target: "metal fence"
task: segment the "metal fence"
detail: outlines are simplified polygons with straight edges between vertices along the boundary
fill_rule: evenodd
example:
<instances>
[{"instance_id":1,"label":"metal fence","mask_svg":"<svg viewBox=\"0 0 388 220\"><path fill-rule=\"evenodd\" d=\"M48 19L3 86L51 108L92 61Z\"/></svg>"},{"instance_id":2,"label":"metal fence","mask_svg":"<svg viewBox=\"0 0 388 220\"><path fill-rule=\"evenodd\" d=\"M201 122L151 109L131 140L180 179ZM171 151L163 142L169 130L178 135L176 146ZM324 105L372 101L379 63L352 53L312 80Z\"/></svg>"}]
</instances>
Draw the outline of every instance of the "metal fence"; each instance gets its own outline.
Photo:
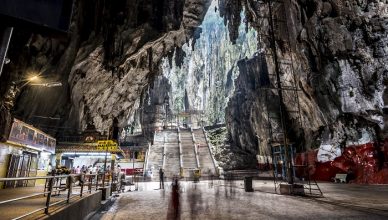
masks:
<instances>
[{"instance_id":1,"label":"metal fence","mask_svg":"<svg viewBox=\"0 0 388 220\"><path fill-rule=\"evenodd\" d=\"M16 198L0 201L0 206L6 204L28 199L35 198L41 196L46 198L41 202L44 202L40 208L34 210L14 218L14 220L23 218L31 215L43 210L45 214L49 214L49 208L56 205L63 203L69 204L72 198L76 198L77 197L82 198L85 193L91 194L93 191L97 191L100 187L107 186L111 185L112 181L105 181L104 175L108 175L103 173L99 174L88 174L66 175L51 176L41 177L31 177L9 178L0 178L0 182L25 181L35 180L42 179L46 180L45 186L43 192L22 196ZM58 201L54 202L51 202L52 197L56 196L60 197L61 194L67 195Z\"/></svg>"}]
</instances>

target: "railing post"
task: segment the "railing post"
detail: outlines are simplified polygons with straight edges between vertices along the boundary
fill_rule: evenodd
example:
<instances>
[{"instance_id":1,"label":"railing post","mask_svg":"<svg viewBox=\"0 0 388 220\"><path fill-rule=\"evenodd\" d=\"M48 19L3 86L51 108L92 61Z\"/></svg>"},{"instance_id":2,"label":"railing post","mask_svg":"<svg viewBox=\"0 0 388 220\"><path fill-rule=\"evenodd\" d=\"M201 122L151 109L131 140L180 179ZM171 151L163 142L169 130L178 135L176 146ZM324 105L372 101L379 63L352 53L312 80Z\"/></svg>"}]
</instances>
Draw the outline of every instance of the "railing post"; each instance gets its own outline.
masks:
<instances>
[{"instance_id":1,"label":"railing post","mask_svg":"<svg viewBox=\"0 0 388 220\"><path fill-rule=\"evenodd\" d=\"M110 182L109 187L110 185L110 196L114 195L113 194L113 190L114 180L114 175L112 171L110 177Z\"/></svg>"},{"instance_id":2,"label":"railing post","mask_svg":"<svg viewBox=\"0 0 388 220\"><path fill-rule=\"evenodd\" d=\"M70 201L70 197L72 193L72 176L69 175L67 178L68 193L67 198L67 203L71 202Z\"/></svg>"},{"instance_id":3,"label":"railing post","mask_svg":"<svg viewBox=\"0 0 388 220\"><path fill-rule=\"evenodd\" d=\"M48 188L49 190L47 195L46 202L45 214L46 214L50 213L47 211L49 211L50 201L53 188L53 181L54 177L52 177L52 179L51 177L49 181L48 185L49 184Z\"/></svg>"},{"instance_id":4,"label":"railing post","mask_svg":"<svg viewBox=\"0 0 388 220\"><path fill-rule=\"evenodd\" d=\"M98 181L99 177L98 179L99 175L97 173L96 175L96 187L95 191L99 190L98 189Z\"/></svg>"},{"instance_id":5,"label":"railing post","mask_svg":"<svg viewBox=\"0 0 388 220\"><path fill-rule=\"evenodd\" d=\"M89 177L89 181L88 188L89 193L91 193L92 189L92 183L91 176L87 176Z\"/></svg>"},{"instance_id":6,"label":"railing post","mask_svg":"<svg viewBox=\"0 0 388 220\"><path fill-rule=\"evenodd\" d=\"M102 187L104 187L105 183L105 172L107 171L104 171L104 175L102 177ZM98 175L98 174L97 173L97 175Z\"/></svg>"},{"instance_id":7,"label":"railing post","mask_svg":"<svg viewBox=\"0 0 388 220\"><path fill-rule=\"evenodd\" d=\"M85 179L83 174L80 174L79 178L79 182L81 187L80 193L80 197L82 197L83 192L84 182Z\"/></svg>"}]
</instances>

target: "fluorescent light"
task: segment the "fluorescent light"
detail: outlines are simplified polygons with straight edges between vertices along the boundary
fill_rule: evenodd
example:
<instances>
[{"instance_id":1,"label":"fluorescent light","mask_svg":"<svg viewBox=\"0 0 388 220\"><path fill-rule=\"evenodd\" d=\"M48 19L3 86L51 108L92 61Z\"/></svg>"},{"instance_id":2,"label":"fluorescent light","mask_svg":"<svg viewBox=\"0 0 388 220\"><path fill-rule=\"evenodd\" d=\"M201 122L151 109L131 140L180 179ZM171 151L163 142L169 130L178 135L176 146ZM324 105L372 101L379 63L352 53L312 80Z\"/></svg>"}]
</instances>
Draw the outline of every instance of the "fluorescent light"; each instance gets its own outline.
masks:
<instances>
[{"instance_id":1,"label":"fluorescent light","mask_svg":"<svg viewBox=\"0 0 388 220\"><path fill-rule=\"evenodd\" d=\"M94 156L86 155L82 155L77 158L100 158L104 159L106 157L104 156ZM108 157L107 159L109 159Z\"/></svg>"},{"instance_id":2,"label":"fluorescent light","mask_svg":"<svg viewBox=\"0 0 388 220\"><path fill-rule=\"evenodd\" d=\"M41 158L44 159L49 159L51 155L50 153L45 152L41 152L40 155Z\"/></svg>"},{"instance_id":3,"label":"fluorescent light","mask_svg":"<svg viewBox=\"0 0 388 220\"><path fill-rule=\"evenodd\" d=\"M26 148L28 148L38 151L42 152L43 150L39 148L29 145L26 145Z\"/></svg>"},{"instance_id":4,"label":"fluorescent light","mask_svg":"<svg viewBox=\"0 0 388 220\"><path fill-rule=\"evenodd\" d=\"M96 157L101 156L105 157L106 154L105 153L95 152L75 152L71 153L69 152L65 152L67 153L63 153L63 155L78 156L87 156L94 157L92 156ZM107 156L109 156L112 154L108 153L107 152Z\"/></svg>"}]
</instances>

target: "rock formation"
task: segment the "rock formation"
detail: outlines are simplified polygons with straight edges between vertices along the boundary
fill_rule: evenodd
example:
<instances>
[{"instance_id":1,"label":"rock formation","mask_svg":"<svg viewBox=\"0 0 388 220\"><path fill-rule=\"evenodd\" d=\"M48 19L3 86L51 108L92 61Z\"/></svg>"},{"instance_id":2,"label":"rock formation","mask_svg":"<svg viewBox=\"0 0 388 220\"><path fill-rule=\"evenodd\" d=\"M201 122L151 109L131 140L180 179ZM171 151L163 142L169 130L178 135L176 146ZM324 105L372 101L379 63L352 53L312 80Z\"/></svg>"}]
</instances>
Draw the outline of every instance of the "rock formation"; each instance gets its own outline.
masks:
<instances>
[{"instance_id":1,"label":"rock formation","mask_svg":"<svg viewBox=\"0 0 388 220\"><path fill-rule=\"evenodd\" d=\"M386 89L388 74L388 5L386 1L335 1L310 0L304 1L285 0L272 4L277 52L279 59L292 60L293 71L282 69L281 78L288 78L294 71L300 92L298 92L302 123L300 125L291 114L286 115L288 138L297 145L300 151L316 149L314 158L307 159L318 164L315 175L318 179L323 170L330 170L331 174L320 179L328 180L337 172L347 172L351 169L357 170L357 182L369 181L382 183L388 180L383 178L388 172L376 168L376 164L384 161L379 144L387 137L385 104L383 99L386 95ZM241 91L233 96L227 110L228 128L233 141L243 149L263 155L271 155L267 144L270 138L268 134L268 118L261 112L267 108L262 95L263 91L258 84L268 71L274 75L275 69L271 48L272 44L268 38L270 27L268 20L262 18L270 16L267 4L249 0L220 0L220 11L228 25L232 41L237 38L239 24L235 19L244 8L248 23L258 31L262 48L257 57L241 62L239 79L236 84L236 91ZM288 96L280 101L286 110L292 109L295 104ZM349 151L355 157L359 157L361 161L347 161L347 156L341 157L342 153ZM366 173L370 173L374 177L364 178ZM372 170L366 171L366 163ZM259 58L264 55L265 59Z\"/></svg>"},{"instance_id":2,"label":"rock formation","mask_svg":"<svg viewBox=\"0 0 388 220\"><path fill-rule=\"evenodd\" d=\"M299 95L304 133L304 144L307 149L316 148L323 145L341 146L343 147L357 143L362 144L366 142L376 141L385 128L383 110L384 104L383 95L388 74L386 65L388 60L387 36L388 30L388 6L386 1L322 1L318 0L310 1L291 1L285 0L284 7L280 4L273 3L274 17L287 22L277 23L278 27L275 31L277 45L279 49L278 54L280 58L293 58L293 64L301 91ZM258 145L253 144L255 133L265 140L264 126L255 109L264 109L263 102L256 98L258 89L252 89L247 96L254 99L247 98L242 104L248 106L240 114L233 109L239 105L230 104L227 117L243 118L244 122L233 130L248 134L239 136L231 132L235 142L251 144L251 149ZM268 16L265 5L254 1L234 1L222 0L220 9L229 25L231 38L236 39L238 24L232 19L244 9L249 24L257 29L261 36L268 33L268 23L260 17ZM236 87L243 89L247 87L246 83L256 81L264 71L254 61L245 63L243 72L252 69L253 73L244 73L245 80L239 80ZM270 52L270 45L265 37L261 37L262 46L267 54ZM274 71L272 57L267 55L265 60L269 71ZM287 41L291 41L291 47L289 51L282 47ZM286 108L294 104L286 100L282 100ZM299 128L296 124L292 124L295 134ZM228 124L232 128L237 125L232 121ZM236 99L242 96L236 93ZM300 137L290 137L295 140Z\"/></svg>"},{"instance_id":3,"label":"rock formation","mask_svg":"<svg viewBox=\"0 0 388 220\"><path fill-rule=\"evenodd\" d=\"M108 131L115 117L122 124L134 112L134 106L140 95L157 72L159 63L162 58L191 39L196 29L201 23L211 1L185 0L150 1L146 0L136 1L101 1L77 0L75 4L69 35L61 38L46 36L36 32L32 34L16 28L8 56L12 62L6 67L2 77L2 98L7 94L15 94L11 99L11 105L7 105L2 99L2 131L8 127L5 122L9 120L9 111L14 110L16 116L27 122L33 122L34 116L39 115L61 118L59 122L47 121L41 128L54 127L52 134L59 134L58 126L63 127L65 132L73 132L82 131L89 124L93 124L99 132ZM42 88L24 87L20 96L11 91L10 82L25 79L30 72L34 72L52 80L59 80L65 85L61 88ZM17 105L12 106L18 96Z\"/></svg>"},{"instance_id":4,"label":"rock formation","mask_svg":"<svg viewBox=\"0 0 388 220\"><path fill-rule=\"evenodd\" d=\"M204 112L200 119L206 124L225 123L225 108L230 97L233 93L234 89L234 80L239 74L237 66L237 61L242 58L247 57L251 57L257 50L257 34L252 28L248 28L243 25L239 27L239 36L233 45L229 38L228 30L219 14L217 5L217 1L213 1L200 27L200 36L188 44L185 44L182 48L185 55L180 64L178 65L166 58L161 66L161 71L171 82L172 88L171 95L172 99L170 104L175 112L195 110L203 110ZM184 98L187 98L188 102L185 106Z\"/></svg>"}]
</instances>

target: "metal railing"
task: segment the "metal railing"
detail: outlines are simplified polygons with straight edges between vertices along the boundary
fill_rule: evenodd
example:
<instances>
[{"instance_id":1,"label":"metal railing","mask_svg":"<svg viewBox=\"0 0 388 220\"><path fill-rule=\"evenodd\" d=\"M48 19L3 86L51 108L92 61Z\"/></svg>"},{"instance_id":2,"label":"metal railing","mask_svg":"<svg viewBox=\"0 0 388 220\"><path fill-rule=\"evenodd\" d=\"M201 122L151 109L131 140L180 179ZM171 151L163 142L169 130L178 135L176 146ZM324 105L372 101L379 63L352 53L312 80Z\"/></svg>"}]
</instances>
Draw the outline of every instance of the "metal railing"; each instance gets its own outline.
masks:
<instances>
[{"instance_id":1,"label":"metal railing","mask_svg":"<svg viewBox=\"0 0 388 220\"><path fill-rule=\"evenodd\" d=\"M207 143L208 149L214 166L216 174L219 175L220 175L220 172L218 168L218 164L217 161L216 161L213 153L212 146L211 142L210 142L205 129L206 128L202 127L202 131L204 135L206 143Z\"/></svg>"},{"instance_id":2,"label":"metal railing","mask_svg":"<svg viewBox=\"0 0 388 220\"><path fill-rule=\"evenodd\" d=\"M0 178L0 182L17 181L22 181L37 180L41 179L46 180L43 192L39 193L35 193L28 195L6 200L0 201L0 206L6 204L18 201L40 197L38 196L47 197L41 202L45 201L43 206L39 208L14 218L13 220L21 219L23 218L44 210L44 214L49 214L49 208L64 203L69 204L71 199L77 197L82 198L83 195L85 195L85 187L87 187L86 192L90 194L94 191L97 191L100 187L107 186L111 185L112 181L108 181L103 184L104 175L107 175L107 173L100 173L98 174L92 174L58 175L42 177L28 177L6 178ZM61 199L60 194L65 192L66 197L58 201L52 202L51 199L56 196ZM76 189L79 191L75 193ZM19 188L15 188L16 190Z\"/></svg>"}]
</instances>

